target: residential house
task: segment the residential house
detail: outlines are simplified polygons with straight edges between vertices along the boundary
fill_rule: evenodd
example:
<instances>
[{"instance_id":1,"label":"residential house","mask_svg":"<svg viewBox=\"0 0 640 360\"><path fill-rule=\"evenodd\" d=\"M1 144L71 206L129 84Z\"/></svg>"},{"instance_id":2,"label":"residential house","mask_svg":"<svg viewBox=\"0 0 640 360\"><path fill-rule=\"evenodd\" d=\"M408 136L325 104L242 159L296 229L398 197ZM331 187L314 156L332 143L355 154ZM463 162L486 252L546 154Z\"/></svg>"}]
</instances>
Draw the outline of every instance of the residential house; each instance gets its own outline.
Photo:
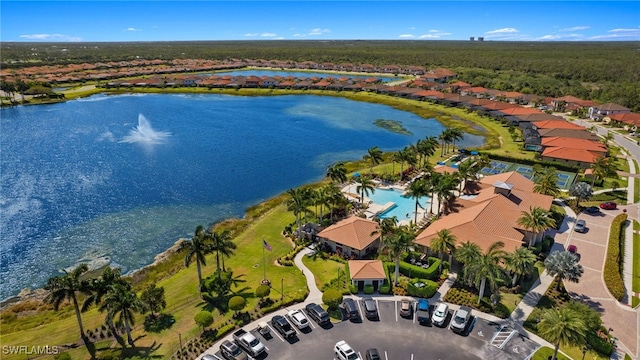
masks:
<instances>
[{"instance_id":1,"label":"residential house","mask_svg":"<svg viewBox=\"0 0 640 360\"><path fill-rule=\"evenodd\" d=\"M616 114L609 115L603 120L610 122L616 122L622 124L629 130L636 131L640 125L640 113L618 113Z\"/></svg>"},{"instance_id":2,"label":"residential house","mask_svg":"<svg viewBox=\"0 0 640 360\"><path fill-rule=\"evenodd\" d=\"M379 227L377 222L356 216L352 216L326 228L317 234L319 240L324 246L337 253L350 258L361 258L366 255L377 251L380 245L379 235L377 233Z\"/></svg>"},{"instance_id":3,"label":"residential house","mask_svg":"<svg viewBox=\"0 0 640 360\"><path fill-rule=\"evenodd\" d=\"M549 211L553 200L551 196L539 194L533 191L534 183L516 171L494 175L486 176L477 183L479 190L473 195L463 195L455 199L450 207L450 211L431 224L415 238L415 243L424 248L428 248L432 240L438 237L438 232L446 228L456 237L458 246L468 241L477 244L483 252L488 249L494 242L503 241L505 251L511 252L520 247L527 244L526 239L533 239L532 235L526 236L527 229L517 223L522 211L529 212L532 207L540 207Z\"/></svg>"},{"instance_id":4,"label":"residential house","mask_svg":"<svg viewBox=\"0 0 640 360\"><path fill-rule=\"evenodd\" d=\"M589 107L588 116L592 119L602 120L604 117L616 114L627 114L631 112L630 109L618 104L612 103L605 103L607 104L596 105Z\"/></svg>"},{"instance_id":5,"label":"residential house","mask_svg":"<svg viewBox=\"0 0 640 360\"><path fill-rule=\"evenodd\" d=\"M357 287L359 291L363 290L365 285L372 285L376 292L381 285L383 285L386 278L386 274L381 260L349 260L348 263L351 281L353 285Z\"/></svg>"},{"instance_id":6,"label":"residential house","mask_svg":"<svg viewBox=\"0 0 640 360\"><path fill-rule=\"evenodd\" d=\"M574 166L578 166L583 168L587 168L598 159L607 155L607 150L604 145L596 141L586 139L563 137L548 137L541 140L543 149L541 156L543 161L554 161Z\"/></svg>"}]
</instances>

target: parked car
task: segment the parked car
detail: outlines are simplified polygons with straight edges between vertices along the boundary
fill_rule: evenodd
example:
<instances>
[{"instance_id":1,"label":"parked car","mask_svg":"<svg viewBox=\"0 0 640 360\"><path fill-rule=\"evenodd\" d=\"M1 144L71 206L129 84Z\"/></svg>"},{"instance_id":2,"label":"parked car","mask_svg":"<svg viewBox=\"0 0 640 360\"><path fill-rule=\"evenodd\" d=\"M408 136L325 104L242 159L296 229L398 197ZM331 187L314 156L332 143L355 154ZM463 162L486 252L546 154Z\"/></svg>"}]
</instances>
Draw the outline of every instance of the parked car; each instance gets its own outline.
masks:
<instances>
[{"instance_id":1,"label":"parked car","mask_svg":"<svg viewBox=\"0 0 640 360\"><path fill-rule=\"evenodd\" d=\"M283 316L277 315L272 318L272 324L276 331L278 331L283 337L288 338L294 337L296 333L294 329L292 328L290 324Z\"/></svg>"},{"instance_id":2,"label":"parked car","mask_svg":"<svg viewBox=\"0 0 640 360\"><path fill-rule=\"evenodd\" d=\"M605 202L600 204L600 208L602 209L609 210L613 210L617 208L617 204L615 202L609 201L610 202Z\"/></svg>"},{"instance_id":3,"label":"parked car","mask_svg":"<svg viewBox=\"0 0 640 360\"><path fill-rule=\"evenodd\" d=\"M430 320L430 316L429 305L428 300L424 299L419 299L418 302L416 312L417 321L420 323L426 323Z\"/></svg>"},{"instance_id":4,"label":"parked car","mask_svg":"<svg viewBox=\"0 0 640 360\"><path fill-rule=\"evenodd\" d=\"M444 326L448 313L448 305L444 303L440 303L436 308L433 314L432 319L432 323L438 326Z\"/></svg>"},{"instance_id":5,"label":"parked car","mask_svg":"<svg viewBox=\"0 0 640 360\"><path fill-rule=\"evenodd\" d=\"M585 220L578 220L575 225L574 228L575 231L579 233L585 233L587 229Z\"/></svg>"},{"instance_id":6,"label":"parked car","mask_svg":"<svg viewBox=\"0 0 640 360\"><path fill-rule=\"evenodd\" d=\"M365 359L368 360L380 360L381 358L377 349L375 348L369 348L371 349L367 349L365 353Z\"/></svg>"},{"instance_id":7,"label":"parked car","mask_svg":"<svg viewBox=\"0 0 640 360\"><path fill-rule=\"evenodd\" d=\"M404 298L401 300L399 314L403 317L411 317L413 314L413 301L407 298Z\"/></svg>"},{"instance_id":8,"label":"parked car","mask_svg":"<svg viewBox=\"0 0 640 360\"><path fill-rule=\"evenodd\" d=\"M596 214L600 212L600 208L599 208L596 206L591 206L585 209L585 211L586 213L591 214Z\"/></svg>"},{"instance_id":9,"label":"parked car","mask_svg":"<svg viewBox=\"0 0 640 360\"><path fill-rule=\"evenodd\" d=\"M307 318L302 311L298 310L290 310L287 315L289 319L294 325L300 329L308 328L309 326L309 322Z\"/></svg>"},{"instance_id":10,"label":"parked car","mask_svg":"<svg viewBox=\"0 0 640 360\"><path fill-rule=\"evenodd\" d=\"M334 351L335 355L338 360L362 360L358 354L350 347L346 341L342 340L335 344Z\"/></svg>"},{"instance_id":11,"label":"parked car","mask_svg":"<svg viewBox=\"0 0 640 360\"><path fill-rule=\"evenodd\" d=\"M567 249L570 253L576 254L577 252L577 246L575 245L569 245Z\"/></svg>"},{"instance_id":12,"label":"parked car","mask_svg":"<svg viewBox=\"0 0 640 360\"><path fill-rule=\"evenodd\" d=\"M228 340L224 340L220 346L220 351L223 357L228 360L247 360L248 358L247 354L243 352L241 348L235 343Z\"/></svg>"},{"instance_id":13,"label":"parked car","mask_svg":"<svg viewBox=\"0 0 640 360\"><path fill-rule=\"evenodd\" d=\"M206 354L202 357L202 360L222 360L221 358L216 355Z\"/></svg>"},{"instance_id":14,"label":"parked car","mask_svg":"<svg viewBox=\"0 0 640 360\"><path fill-rule=\"evenodd\" d=\"M471 308L465 306L461 306L454 314L449 326L451 330L457 333L462 333L465 329L471 316Z\"/></svg>"},{"instance_id":15,"label":"parked car","mask_svg":"<svg viewBox=\"0 0 640 360\"><path fill-rule=\"evenodd\" d=\"M347 315L347 318L352 321L358 321L361 319L357 304L356 303L353 299L349 298L345 298L342 303L342 307L345 311Z\"/></svg>"},{"instance_id":16,"label":"parked car","mask_svg":"<svg viewBox=\"0 0 640 360\"><path fill-rule=\"evenodd\" d=\"M371 297L367 297L363 299L365 315L368 319L377 319L378 317L378 312L377 308L376 303Z\"/></svg>"},{"instance_id":17,"label":"parked car","mask_svg":"<svg viewBox=\"0 0 640 360\"><path fill-rule=\"evenodd\" d=\"M314 303L309 303L306 307L307 314L315 321L320 325L325 324L330 322L330 318L328 312L319 305Z\"/></svg>"}]
</instances>

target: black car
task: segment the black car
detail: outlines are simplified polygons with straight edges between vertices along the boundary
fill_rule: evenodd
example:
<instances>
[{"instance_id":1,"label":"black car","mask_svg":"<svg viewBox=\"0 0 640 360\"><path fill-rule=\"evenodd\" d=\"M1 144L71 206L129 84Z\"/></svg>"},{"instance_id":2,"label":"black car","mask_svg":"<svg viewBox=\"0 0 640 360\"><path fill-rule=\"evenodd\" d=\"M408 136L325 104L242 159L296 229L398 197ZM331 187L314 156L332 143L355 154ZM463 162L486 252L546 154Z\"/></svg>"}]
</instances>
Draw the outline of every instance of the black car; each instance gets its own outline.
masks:
<instances>
[{"instance_id":1,"label":"black car","mask_svg":"<svg viewBox=\"0 0 640 360\"><path fill-rule=\"evenodd\" d=\"M367 350L366 349L365 358L367 360L380 360L381 358L377 349L375 348L371 348Z\"/></svg>"},{"instance_id":2,"label":"black car","mask_svg":"<svg viewBox=\"0 0 640 360\"><path fill-rule=\"evenodd\" d=\"M378 317L378 313L376 303L371 297L367 297L363 299L365 315L368 319L377 319Z\"/></svg>"},{"instance_id":3,"label":"black car","mask_svg":"<svg viewBox=\"0 0 640 360\"><path fill-rule=\"evenodd\" d=\"M584 211L589 214L596 214L600 212L600 208L596 206L591 206L587 208Z\"/></svg>"},{"instance_id":4,"label":"black car","mask_svg":"<svg viewBox=\"0 0 640 360\"><path fill-rule=\"evenodd\" d=\"M308 315L311 318L319 324L322 325L330 322L330 318L328 312L323 309L320 305L313 303L309 303L305 308Z\"/></svg>"},{"instance_id":5,"label":"black car","mask_svg":"<svg viewBox=\"0 0 640 360\"><path fill-rule=\"evenodd\" d=\"M348 319L352 321L358 321L361 319L357 304L356 303L353 299L349 298L345 298L342 303L341 307L345 310L347 318Z\"/></svg>"},{"instance_id":6,"label":"black car","mask_svg":"<svg viewBox=\"0 0 640 360\"><path fill-rule=\"evenodd\" d=\"M277 315L272 318L272 324L276 331L278 331L283 337L288 338L294 337L296 333L289 322L282 316L278 315Z\"/></svg>"}]
</instances>

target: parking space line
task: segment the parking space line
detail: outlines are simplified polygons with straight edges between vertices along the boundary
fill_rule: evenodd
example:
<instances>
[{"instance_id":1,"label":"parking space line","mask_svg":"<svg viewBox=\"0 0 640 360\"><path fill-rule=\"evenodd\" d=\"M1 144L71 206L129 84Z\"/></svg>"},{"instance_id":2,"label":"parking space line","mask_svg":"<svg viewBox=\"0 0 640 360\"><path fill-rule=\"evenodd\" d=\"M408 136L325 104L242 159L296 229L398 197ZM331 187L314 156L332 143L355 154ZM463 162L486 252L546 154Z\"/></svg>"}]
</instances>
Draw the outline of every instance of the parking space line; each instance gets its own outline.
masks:
<instances>
[{"instance_id":1,"label":"parking space line","mask_svg":"<svg viewBox=\"0 0 640 360\"><path fill-rule=\"evenodd\" d=\"M283 342L285 342L284 340L276 330L275 332L275 329L268 324L267 325L270 329L270 331L274 334Z\"/></svg>"},{"instance_id":2,"label":"parking space line","mask_svg":"<svg viewBox=\"0 0 640 360\"><path fill-rule=\"evenodd\" d=\"M360 303L361 302L360 300L356 300L357 305L359 309L360 315L361 317L365 316Z\"/></svg>"},{"instance_id":3,"label":"parking space line","mask_svg":"<svg viewBox=\"0 0 640 360\"><path fill-rule=\"evenodd\" d=\"M384 352L385 356L385 360L388 360L387 352L386 351Z\"/></svg>"},{"instance_id":4,"label":"parking space line","mask_svg":"<svg viewBox=\"0 0 640 360\"><path fill-rule=\"evenodd\" d=\"M411 305L412 307L413 312L412 310L413 317L412 318L414 324L415 324L417 316L416 310L415 312L417 305L416 304L412 303ZM414 305L415 305L416 305L415 307Z\"/></svg>"},{"instance_id":5,"label":"parking space line","mask_svg":"<svg viewBox=\"0 0 640 360\"><path fill-rule=\"evenodd\" d=\"M380 308L379 303L377 298L376 300L376 307L378 311L377 310L378 314L378 320L381 321L382 321L380 313Z\"/></svg>"},{"instance_id":6,"label":"parking space line","mask_svg":"<svg viewBox=\"0 0 640 360\"><path fill-rule=\"evenodd\" d=\"M395 301L394 302L395 310L395 314L396 322L398 322L398 314L397 303L399 302Z\"/></svg>"},{"instance_id":7,"label":"parking space line","mask_svg":"<svg viewBox=\"0 0 640 360\"><path fill-rule=\"evenodd\" d=\"M307 318L308 323L312 326L313 329L315 329L315 325L314 325L312 320L307 311L302 309L301 310L301 311Z\"/></svg>"}]
</instances>

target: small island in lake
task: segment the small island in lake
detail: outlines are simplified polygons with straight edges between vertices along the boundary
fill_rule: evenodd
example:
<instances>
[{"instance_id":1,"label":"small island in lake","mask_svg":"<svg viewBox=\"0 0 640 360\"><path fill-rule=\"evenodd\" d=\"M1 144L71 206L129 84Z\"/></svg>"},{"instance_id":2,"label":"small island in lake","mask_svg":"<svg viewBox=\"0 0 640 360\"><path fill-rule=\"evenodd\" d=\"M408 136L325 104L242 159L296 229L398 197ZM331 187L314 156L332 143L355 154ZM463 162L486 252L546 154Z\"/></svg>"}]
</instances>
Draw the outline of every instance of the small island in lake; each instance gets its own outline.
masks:
<instances>
[{"instance_id":1,"label":"small island in lake","mask_svg":"<svg viewBox=\"0 0 640 360\"><path fill-rule=\"evenodd\" d=\"M401 122L395 120L377 119L374 122L375 125L379 127L399 134L407 135L409 136L414 134L408 130L404 127L402 126Z\"/></svg>"}]
</instances>

